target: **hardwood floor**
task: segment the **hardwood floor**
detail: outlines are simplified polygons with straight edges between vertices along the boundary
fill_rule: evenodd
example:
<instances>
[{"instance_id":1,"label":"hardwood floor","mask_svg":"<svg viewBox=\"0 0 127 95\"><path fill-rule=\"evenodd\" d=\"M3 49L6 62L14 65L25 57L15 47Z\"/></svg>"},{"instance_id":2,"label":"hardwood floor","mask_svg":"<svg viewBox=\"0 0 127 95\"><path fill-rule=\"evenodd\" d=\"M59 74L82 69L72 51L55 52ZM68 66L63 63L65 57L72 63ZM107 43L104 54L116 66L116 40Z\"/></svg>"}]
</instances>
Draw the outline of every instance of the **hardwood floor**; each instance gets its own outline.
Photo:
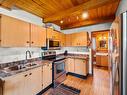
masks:
<instances>
[{"instance_id":1,"label":"hardwood floor","mask_svg":"<svg viewBox=\"0 0 127 95\"><path fill-rule=\"evenodd\" d=\"M67 86L71 86L73 87L81 90L81 91L80 95L110 95L110 94L109 90L110 92L109 75L108 70L107 70L100 68L96 68L95 66L94 71L94 75L92 76L90 76L85 80L72 76L68 75L66 81L65 79L64 84L69 85ZM52 89L50 89L43 95L48 95L47 93Z\"/></svg>"},{"instance_id":2,"label":"hardwood floor","mask_svg":"<svg viewBox=\"0 0 127 95\"><path fill-rule=\"evenodd\" d=\"M86 80L82 80L82 79L71 76L68 76L64 83L69 86L71 86L81 90L81 91L80 95L110 95L109 91L110 91L109 76L108 70L101 69L97 68L94 68L94 76L92 77L88 77Z\"/></svg>"}]
</instances>

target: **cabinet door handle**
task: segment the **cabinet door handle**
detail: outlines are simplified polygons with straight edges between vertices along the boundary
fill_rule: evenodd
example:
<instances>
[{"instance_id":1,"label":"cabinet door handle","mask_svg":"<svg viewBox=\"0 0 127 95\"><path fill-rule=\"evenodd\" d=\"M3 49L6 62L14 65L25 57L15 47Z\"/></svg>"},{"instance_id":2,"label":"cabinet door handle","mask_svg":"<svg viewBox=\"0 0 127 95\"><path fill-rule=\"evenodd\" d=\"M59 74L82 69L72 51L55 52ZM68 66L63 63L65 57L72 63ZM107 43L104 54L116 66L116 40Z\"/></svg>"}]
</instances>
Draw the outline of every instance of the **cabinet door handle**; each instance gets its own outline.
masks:
<instances>
[{"instance_id":1,"label":"cabinet door handle","mask_svg":"<svg viewBox=\"0 0 127 95\"><path fill-rule=\"evenodd\" d=\"M31 75L32 75L32 73L28 74Z\"/></svg>"},{"instance_id":2,"label":"cabinet door handle","mask_svg":"<svg viewBox=\"0 0 127 95\"><path fill-rule=\"evenodd\" d=\"M31 43L33 44L35 42L32 41Z\"/></svg>"},{"instance_id":3,"label":"cabinet door handle","mask_svg":"<svg viewBox=\"0 0 127 95\"><path fill-rule=\"evenodd\" d=\"M29 43L29 41L26 41L26 43Z\"/></svg>"},{"instance_id":4,"label":"cabinet door handle","mask_svg":"<svg viewBox=\"0 0 127 95\"><path fill-rule=\"evenodd\" d=\"M29 76L27 75L27 74L23 76L25 77Z\"/></svg>"}]
</instances>

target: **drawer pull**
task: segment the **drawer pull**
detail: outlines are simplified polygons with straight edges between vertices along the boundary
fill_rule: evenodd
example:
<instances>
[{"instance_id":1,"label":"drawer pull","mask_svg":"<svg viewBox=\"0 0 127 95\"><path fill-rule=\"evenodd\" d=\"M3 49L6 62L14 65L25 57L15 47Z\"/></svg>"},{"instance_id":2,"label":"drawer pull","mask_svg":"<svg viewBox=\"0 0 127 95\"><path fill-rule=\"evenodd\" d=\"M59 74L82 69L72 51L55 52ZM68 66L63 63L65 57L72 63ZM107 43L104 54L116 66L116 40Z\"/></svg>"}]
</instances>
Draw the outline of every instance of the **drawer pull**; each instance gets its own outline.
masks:
<instances>
[{"instance_id":1,"label":"drawer pull","mask_svg":"<svg viewBox=\"0 0 127 95\"><path fill-rule=\"evenodd\" d=\"M32 73L28 74L31 75L32 75Z\"/></svg>"},{"instance_id":2,"label":"drawer pull","mask_svg":"<svg viewBox=\"0 0 127 95\"><path fill-rule=\"evenodd\" d=\"M27 75L27 74L23 76L25 77L29 76Z\"/></svg>"}]
</instances>

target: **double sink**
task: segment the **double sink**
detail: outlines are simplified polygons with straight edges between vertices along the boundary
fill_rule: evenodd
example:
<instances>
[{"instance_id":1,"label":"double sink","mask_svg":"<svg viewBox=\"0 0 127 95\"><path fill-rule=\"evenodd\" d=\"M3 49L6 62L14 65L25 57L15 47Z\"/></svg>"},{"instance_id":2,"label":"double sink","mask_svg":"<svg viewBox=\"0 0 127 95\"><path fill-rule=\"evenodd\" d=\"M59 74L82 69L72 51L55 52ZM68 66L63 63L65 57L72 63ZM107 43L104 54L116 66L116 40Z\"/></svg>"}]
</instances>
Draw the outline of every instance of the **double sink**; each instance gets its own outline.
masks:
<instances>
[{"instance_id":1,"label":"double sink","mask_svg":"<svg viewBox=\"0 0 127 95\"><path fill-rule=\"evenodd\" d=\"M30 63L23 64L17 65L16 65L8 67L6 67L0 70L0 75L2 76L6 76L4 75L8 76L12 74L24 71L28 69L34 68L34 67L38 66L38 64L34 62Z\"/></svg>"}]
</instances>

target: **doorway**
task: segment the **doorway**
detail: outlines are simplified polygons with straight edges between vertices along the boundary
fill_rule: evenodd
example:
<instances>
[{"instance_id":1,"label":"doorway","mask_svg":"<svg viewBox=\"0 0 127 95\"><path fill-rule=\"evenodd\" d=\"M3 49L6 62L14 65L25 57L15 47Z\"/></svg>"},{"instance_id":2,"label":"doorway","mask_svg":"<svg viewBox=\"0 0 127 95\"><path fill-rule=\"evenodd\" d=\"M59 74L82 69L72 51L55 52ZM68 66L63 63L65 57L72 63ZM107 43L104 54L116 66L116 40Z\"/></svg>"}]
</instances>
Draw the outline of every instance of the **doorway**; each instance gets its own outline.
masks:
<instances>
[{"instance_id":1,"label":"doorway","mask_svg":"<svg viewBox=\"0 0 127 95\"><path fill-rule=\"evenodd\" d=\"M108 64L109 66L108 61L108 43L109 45L108 40L108 34L110 30L104 30L100 31L93 31L91 34L91 40L92 44L91 42L92 56L92 71L94 75L94 68L99 69L103 69L108 70Z\"/></svg>"}]
</instances>

